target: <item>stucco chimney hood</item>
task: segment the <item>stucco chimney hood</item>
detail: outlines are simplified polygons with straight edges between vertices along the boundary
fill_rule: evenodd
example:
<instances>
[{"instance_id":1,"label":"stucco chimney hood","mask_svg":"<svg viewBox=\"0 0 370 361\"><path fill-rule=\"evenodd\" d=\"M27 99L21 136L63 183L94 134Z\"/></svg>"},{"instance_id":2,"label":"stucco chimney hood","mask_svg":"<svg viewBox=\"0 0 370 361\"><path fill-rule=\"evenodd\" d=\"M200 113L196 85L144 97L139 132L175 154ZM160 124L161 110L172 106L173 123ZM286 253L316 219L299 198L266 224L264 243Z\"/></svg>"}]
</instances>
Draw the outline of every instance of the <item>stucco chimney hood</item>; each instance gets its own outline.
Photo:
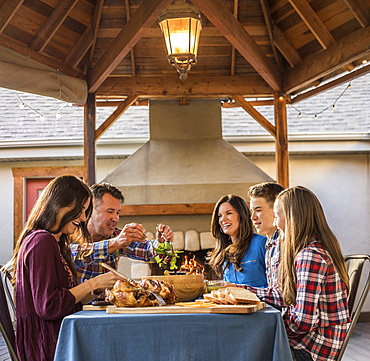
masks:
<instances>
[{"instance_id":1,"label":"stucco chimney hood","mask_svg":"<svg viewBox=\"0 0 370 361\"><path fill-rule=\"evenodd\" d=\"M150 102L150 140L124 161L103 180L111 183L123 190L126 204L159 204L182 203L209 203L216 202L223 194L234 193L246 197L248 186L264 181L274 181L268 175L226 141L222 139L221 105L219 100L190 100L188 105L181 105L178 101L170 100L156 100Z\"/></svg>"}]
</instances>

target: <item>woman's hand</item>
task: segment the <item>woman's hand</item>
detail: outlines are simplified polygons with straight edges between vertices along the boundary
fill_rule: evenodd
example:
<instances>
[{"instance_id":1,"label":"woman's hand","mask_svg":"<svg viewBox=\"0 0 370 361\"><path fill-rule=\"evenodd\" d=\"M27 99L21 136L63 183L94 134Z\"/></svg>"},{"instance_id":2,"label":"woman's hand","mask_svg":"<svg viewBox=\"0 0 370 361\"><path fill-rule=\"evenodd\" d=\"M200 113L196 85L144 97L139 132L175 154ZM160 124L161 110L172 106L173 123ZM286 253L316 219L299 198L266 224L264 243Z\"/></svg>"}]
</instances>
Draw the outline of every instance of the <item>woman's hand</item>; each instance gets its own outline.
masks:
<instances>
[{"instance_id":1,"label":"woman's hand","mask_svg":"<svg viewBox=\"0 0 370 361\"><path fill-rule=\"evenodd\" d=\"M117 280L122 279L116 275L111 272L106 273L102 274L88 280L82 283L77 286L70 289L69 291L74 295L76 303L81 302L86 303L90 301L95 295L95 291L101 292L99 291L103 290L103 291L107 288L112 288Z\"/></svg>"},{"instance_id":2,"label":"woman's hand","mask_svg":"<svg viewBox=\"0 0 370 361\"><path fill-rule=\"evenodd\" d=\"M116 282L117 280L121 279L120 277L111 272L108 272L101 274L93 278L86 282L92 282L92 287L94 291L98 289L112 288Z\"/></svg>"}]
</instances>

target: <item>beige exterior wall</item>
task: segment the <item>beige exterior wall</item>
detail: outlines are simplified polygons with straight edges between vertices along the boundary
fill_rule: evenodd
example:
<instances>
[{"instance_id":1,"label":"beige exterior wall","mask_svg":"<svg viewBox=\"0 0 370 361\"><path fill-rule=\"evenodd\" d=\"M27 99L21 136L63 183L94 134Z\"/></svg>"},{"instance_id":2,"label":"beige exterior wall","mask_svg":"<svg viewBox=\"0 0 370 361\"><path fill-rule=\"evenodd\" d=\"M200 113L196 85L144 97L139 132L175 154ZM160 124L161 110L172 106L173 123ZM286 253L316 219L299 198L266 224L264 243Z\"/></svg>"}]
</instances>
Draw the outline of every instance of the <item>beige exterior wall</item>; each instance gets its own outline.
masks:
<instances>
[{"instance_id":1,"label":"beige exterior wall","mask_svg":"<svg viewBox=\"0 0 370 361\"><path fill-rule=\"evenodd\" d=\"M329 223L340 242L344 254L357 253L370 253L370 154L346 154L334 155L290 155L290 186L303 185L315 192L322 204ZM10 259L12 253L13 239L13 179L11 168L29 167L62 166L82 165L82 161L32 161L28 162L14 162L0 163L0 176L1 182L0 195L1 205L0 212L0 229L1 233L0 252L0 263L2 264ZM274 156L254 156L248 157L258 166L275 179L275 165ZM101 180L120 163L120 158L110 160L98 160L97 165L97 181ZM370 311L370 300L368 300L363 311Z\"/></svg>"}]
</instances>

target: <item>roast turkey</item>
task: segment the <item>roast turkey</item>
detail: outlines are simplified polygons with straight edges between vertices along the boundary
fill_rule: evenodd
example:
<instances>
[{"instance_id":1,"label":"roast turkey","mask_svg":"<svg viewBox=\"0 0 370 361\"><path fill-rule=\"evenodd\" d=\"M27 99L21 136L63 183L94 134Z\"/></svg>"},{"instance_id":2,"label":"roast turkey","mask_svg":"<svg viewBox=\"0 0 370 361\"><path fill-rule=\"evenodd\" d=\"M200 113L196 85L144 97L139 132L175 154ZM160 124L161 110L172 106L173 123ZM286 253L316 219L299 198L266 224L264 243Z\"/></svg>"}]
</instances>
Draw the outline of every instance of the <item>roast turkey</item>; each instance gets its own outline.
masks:
<instances>
[{"instance_id":1,"label":"roast turkey","mask_svg":"<svg viewBox=\"0 0 370 361\"><path fill-rule=\"evenodd\" d=\"M177 300L177 296L172 285L167 282L154 280L145 279L138 283L132 280L117 280L112 289L106 289L106 301L113 303L116 307L136 307L157 306L161 305L153 293L159 294L167 304L174 304Z\"/></svg>"}]
</instances>

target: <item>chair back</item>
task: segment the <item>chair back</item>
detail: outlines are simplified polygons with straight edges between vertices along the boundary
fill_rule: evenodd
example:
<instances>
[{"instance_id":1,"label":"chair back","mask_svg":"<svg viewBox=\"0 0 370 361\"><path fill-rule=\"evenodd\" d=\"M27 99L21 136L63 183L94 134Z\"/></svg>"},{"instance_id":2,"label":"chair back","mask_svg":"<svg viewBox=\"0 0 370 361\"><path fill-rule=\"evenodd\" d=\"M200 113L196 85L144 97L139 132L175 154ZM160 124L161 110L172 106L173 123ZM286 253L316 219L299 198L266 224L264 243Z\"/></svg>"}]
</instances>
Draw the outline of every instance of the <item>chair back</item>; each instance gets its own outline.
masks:
<instances>
[{"instance_id":1,"label":"chair back","mask_svg":"<svg viewBox=\"0 0 370 361\"><path fill-rule=\"evenodd\" d=\"M357 254L358 255L351 255L345 256L345 260L349 274L350 286L348 300L349 308L352 321L349 326L346 337L337 360L340 361L345 353L345 350L356 325L370 289L370 256L365 254L361 255Z\"/></svg>"},{"instance_id":2,"label":"chair back","mask_svg":"<svg viewBox=\"0 0 370 361\"><path fill-rule=\"evenodd\" d=\"M0 271L0 330L5 340L8 347L9 353L13 361L18 361L15 349L15 334L11 317L9 307L6 288L9 291L7 284L6 277L7 277L4 272ZM12 297L10 301L10 304L12 301Z\"/></svg>"},{"instance_id":3,"label":"chair back","mask_svg":"<svg viewBox=\"0 0 370 361\"><path fill-rule=\"evenodd\" d=\"M350 312L351 318L355 310L354 307L360 284L360 282L366 261L369 261L369 255L362 255L356 254L354 255L348 255L344 257L348 272L349 276L349 287L348 304Z\"/></svg>"}]
</instances>

